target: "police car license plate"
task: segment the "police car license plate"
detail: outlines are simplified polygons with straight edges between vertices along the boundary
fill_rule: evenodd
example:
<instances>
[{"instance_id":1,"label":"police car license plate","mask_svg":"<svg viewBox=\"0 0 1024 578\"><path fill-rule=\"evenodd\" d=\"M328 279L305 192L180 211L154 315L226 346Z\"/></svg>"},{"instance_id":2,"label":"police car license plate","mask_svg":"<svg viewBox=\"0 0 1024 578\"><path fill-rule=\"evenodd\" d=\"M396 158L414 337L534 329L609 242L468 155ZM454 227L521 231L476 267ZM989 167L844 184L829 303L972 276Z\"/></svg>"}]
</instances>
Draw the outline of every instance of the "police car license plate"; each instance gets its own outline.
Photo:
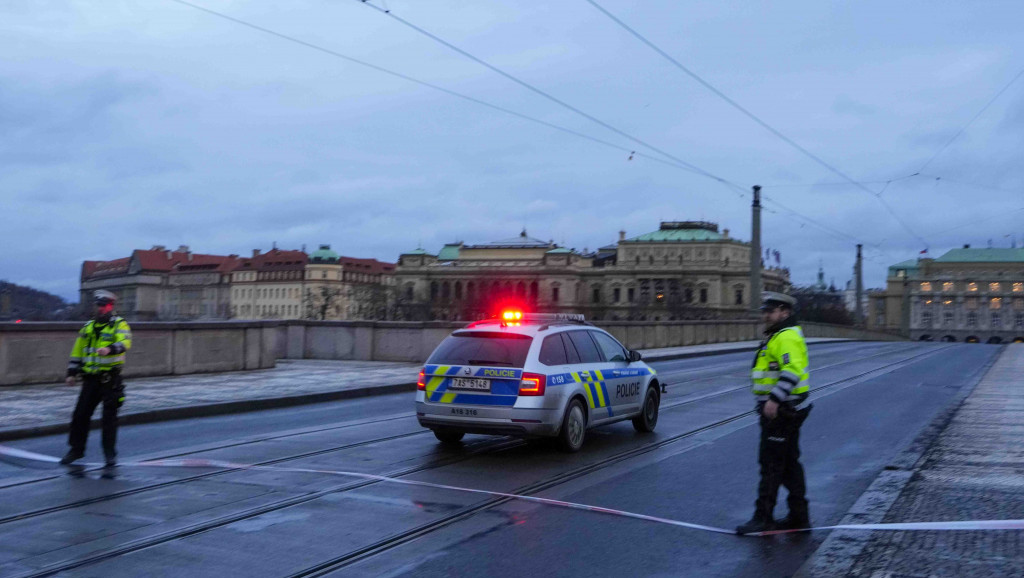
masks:
<instances>
[{"instance_id":1,"label":"police car license plate","mask_svg":"<svg viewBox=\"0 0 1024 578\"><path fill-rule=\"evenodd\" d=\"M490 391L490 380L477 378L453 378L451 383L448 389L454 389L478 391Z\"/></svg>"}]
</instances>

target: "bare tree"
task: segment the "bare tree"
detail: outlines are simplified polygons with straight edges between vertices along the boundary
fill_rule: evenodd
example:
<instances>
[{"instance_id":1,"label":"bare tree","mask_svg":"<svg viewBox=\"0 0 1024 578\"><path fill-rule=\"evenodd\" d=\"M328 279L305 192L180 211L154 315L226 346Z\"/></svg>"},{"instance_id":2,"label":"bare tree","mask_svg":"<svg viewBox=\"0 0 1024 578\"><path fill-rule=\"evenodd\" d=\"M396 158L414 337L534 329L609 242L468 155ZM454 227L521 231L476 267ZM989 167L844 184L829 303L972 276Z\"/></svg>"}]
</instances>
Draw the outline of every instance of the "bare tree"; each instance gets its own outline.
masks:
<instances>
[{"instance_id":1,"label":"bare tree","mask_svg":"<svg viewBox=\"0 0 1024 578\"><path fill-rule=\"evenodd\" d=\"M350 292L350 302L352 306L351 310L354 318L362 320L391 320L397 317L398 303L398 292L395 288L378 284L355 285Z\"/></svg>"},{"instance_id":2,"label":"bare tree","mask_svg":"<svg viewBox=\"0 0 1024 578\"><path fill-rule=\"evenodd\" d=\"M325 320L329 318L341 318L343 311L345 293L342 288L337 288L326 285L321 285L316 288L308 288L303 299L306 319L315 320Z\"/></svg>"}]
</instances>

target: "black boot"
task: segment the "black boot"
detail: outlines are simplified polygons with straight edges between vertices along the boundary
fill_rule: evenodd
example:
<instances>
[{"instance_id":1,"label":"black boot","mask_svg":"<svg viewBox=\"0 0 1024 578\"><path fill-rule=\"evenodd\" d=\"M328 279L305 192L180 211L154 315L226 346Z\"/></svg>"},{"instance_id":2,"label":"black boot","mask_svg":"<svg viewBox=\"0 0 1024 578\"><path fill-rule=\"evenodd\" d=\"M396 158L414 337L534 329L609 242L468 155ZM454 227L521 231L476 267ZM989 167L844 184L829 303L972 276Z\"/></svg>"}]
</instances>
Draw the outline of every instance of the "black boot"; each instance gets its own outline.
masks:
<instances>
[{"instance_id":1,"label":"black boot","mask_svg":"<svg viewBox=\"0 0 1024 578\"><path fill-rule=\"evenodd\" d=\"M776 524L771 516L759 511L757 511L750 520L743 524L736 527L736 533L740 535L773 530L776 529Z\"/></svg>"},{"instance_id":2,"label":"black boot","mask_svg":"<svg viewBox=\"0 0 1024 578\"><path fill-rule=\"evenodd\" d=\"M105 467L113 467L117 465L116 452L106 451L105 454Z\"/></svg>"},{"instance_id":3,"label":"black boot","mask_svg":"<svg viewBox=\"0 0 1024 578\"><path fill-rule=\"evenodd\" d=\"M811 527L811 523L809 519L809 515L807 510L798 510L790 509L787 516L777 522L777 529L782 530L790 530L807 529Z\"/></svg>"},{"instance_id":4,"label":"black boot","mask_svg":"<svg viewBox=\"0 0 1024 578\"><path fill-rule=\"evenodd\" d=\"M84 452L80 450L76 450L72 449L67 452L60 461L59 463L63 465L68 465L84 457Z\"/></svg>"}]
</instances>

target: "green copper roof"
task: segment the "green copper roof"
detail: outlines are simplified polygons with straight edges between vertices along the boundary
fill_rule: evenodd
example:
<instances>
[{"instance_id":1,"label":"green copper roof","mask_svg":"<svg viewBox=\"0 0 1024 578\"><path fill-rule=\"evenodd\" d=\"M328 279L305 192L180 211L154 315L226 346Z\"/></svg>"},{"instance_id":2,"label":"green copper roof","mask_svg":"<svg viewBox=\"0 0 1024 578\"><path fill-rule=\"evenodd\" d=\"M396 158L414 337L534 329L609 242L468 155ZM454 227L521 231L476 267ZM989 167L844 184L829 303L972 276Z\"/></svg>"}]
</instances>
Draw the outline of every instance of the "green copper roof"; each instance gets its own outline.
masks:
<instances>
[{"instance_id":1,"label":"green copper roof","mask_svg":"<svg viewBox=\"0 0 1024 578\"><path fill-rule=\"evenodd\" d=\"M725 236L718 232L718 224L704 221L662 221L657 231L638 236L627 240L633 242L675 242L724 240Z\"/></svg>"},{"instance_id":2,"label":"green copper roof","mask_svg":"<svg viewBox=\"0 0 1024 578\"><path fill-rule=\"evenodd\" d=\"M918 272L919 268L918 259L913 259L895 264L888 268L888 277L896 277L897 270L904 270L907 272L907 276L913 276Z\"/></svg>"},{"instance_id":3,"label":"green copper roof","mask_svg":"<svg viewBox=\"0 0 1024 578\"><path fill-rule=\"evenodd\" d=\"M312 253L309 257L316 262L336 262L339 258L338 254L330 250L330 245L320 245L318 250Z\"/></svg>"},{"instance_id":4,"label":"green copper roof","mask_svg":"<svg viewBox=\"0 0 1024 578\"><path fill-rule=\"evenodd\" d=\"M461 243L457 243L453 244L446 244L442 250L438 253L438 260L443 261L449 261L458 259L461 246Z\"/></svg>"},{"instance_id":5,"label":"green copper roof","mask_svg":"<svg viewBox=\"0 0 1024 578\"><path fill-rule=\"evenodd\" d=\"M403 255L426 255L428 254L425 250L421 248L420 248L415 249L415 250L403 253Z\"/></svg>"},{"instance_id":6,"label":"green copper roof","mask_svg":"<svg viewBox=\"0 0 1024 578\"><path fill-rule=\"evenodd\" d=\"M1024 263L1024 249L1006 248L962 248L951 250L935 260L936 262L959 263L990 263L1019 262Z\"/></svg>"},{"instance_id":7,"label":"green copper roof","mask_svg":"<svg viewBox=\"0 0 1024 578\"><path fill-rule=\"evenodd\" d=\"M546 254L569 254L573 252L572 249L562 247L557 248L547 251L546 250Z\"/></svg>"}]
</instances>

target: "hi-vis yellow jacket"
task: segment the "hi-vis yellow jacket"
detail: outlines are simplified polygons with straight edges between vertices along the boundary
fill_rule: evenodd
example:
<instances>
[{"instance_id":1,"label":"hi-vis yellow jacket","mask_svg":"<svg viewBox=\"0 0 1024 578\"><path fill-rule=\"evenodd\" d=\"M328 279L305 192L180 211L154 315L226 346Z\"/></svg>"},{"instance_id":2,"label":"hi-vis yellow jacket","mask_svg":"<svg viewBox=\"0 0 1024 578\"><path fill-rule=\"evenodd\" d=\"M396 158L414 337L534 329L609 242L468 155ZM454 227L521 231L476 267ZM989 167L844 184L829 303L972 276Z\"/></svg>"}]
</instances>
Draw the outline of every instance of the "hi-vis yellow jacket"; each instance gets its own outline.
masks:
<instances>
[{"instance_id":1,"label":"hi-vis yellow jacket","mask_svg":"<svg viewBox=\"0 0 1024 578\"><path fill-rule=\"evenodd\" d=\"M93 374L109 371L124 364L125 360L125 354L132 344L131 328L123 318L114 316L105 324L97 324L95 320L90 321L80 330L72 350L67 371L67 376L74 376L80 373ZM109 355L102 356L98 355L97 351L105 347L110 347Z\"/></svg>"},{"instance_id":2,"label":"hi-vis yellow jacket","mask_svg":"<svg viewBox=\"0 0 1024 578\"><path fill-rule=\"evenodd\" d=\"M808 353L801 327L794 325L783 328L769 336L761 345L757 353L751 374L753 386L752 391L760 402L772 399L779 403L786 402L797 405L807 398L809 390Z\"/></svg>"}]
</instances>

